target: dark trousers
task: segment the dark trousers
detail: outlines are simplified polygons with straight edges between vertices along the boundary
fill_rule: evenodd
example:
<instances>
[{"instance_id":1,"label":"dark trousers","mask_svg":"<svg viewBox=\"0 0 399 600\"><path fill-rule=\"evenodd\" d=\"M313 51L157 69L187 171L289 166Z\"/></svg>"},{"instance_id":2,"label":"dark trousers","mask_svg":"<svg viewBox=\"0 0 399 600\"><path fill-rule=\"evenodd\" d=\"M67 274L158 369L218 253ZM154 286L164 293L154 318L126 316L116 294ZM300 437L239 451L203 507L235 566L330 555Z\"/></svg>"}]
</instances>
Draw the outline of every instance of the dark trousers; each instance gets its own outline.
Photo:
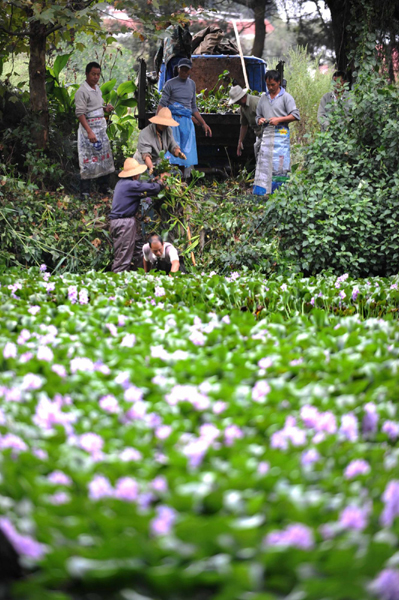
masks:
<instances>
[{"instance_id":1,"label":"dark trousers","mask_svg":"<svg viewBox=\"0 0 399 600\"><path fill-rule=\"evenodd\" d=\"M80 179L80 191L82 195L90 195L92 187L92 182L94 182L99 192L104 194L108 192L109 186L109 175L104 175L95 179Z\"/></svg>"},{"instance_id":2,"label":"dark trousers","mask_svg":"<svg viewBox=\"0 0 399 600\"><path fill-rule=\"evenodd\" d=\"M134 217L128 218L110 220L110 232L113 243L114 251L114 260L112 266L112 270L116 273L131 269L133 259L133 267L136 271L139 267L143 268L143 257L142 252L143 242L140 222Z\"/></svg>"}]
</instances>

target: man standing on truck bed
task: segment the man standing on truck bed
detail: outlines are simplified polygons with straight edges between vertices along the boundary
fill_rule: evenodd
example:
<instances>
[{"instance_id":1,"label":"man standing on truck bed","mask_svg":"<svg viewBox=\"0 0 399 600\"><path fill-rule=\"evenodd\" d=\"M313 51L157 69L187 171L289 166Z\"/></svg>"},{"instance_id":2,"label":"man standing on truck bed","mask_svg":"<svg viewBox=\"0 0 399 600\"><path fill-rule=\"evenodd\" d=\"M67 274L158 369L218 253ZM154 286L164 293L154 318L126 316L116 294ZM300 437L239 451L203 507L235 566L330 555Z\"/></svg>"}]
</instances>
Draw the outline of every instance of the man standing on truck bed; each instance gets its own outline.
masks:
<instances>
[{"instance_id":1,"label":"man standing on truck bed","mask_svg":"<svg viewBox=\"0 0 399 600\"><path fill-rule=\"evenodd\" d=\"M187 158L171 157L169 162L185 167L184 176L189 176L192 167L198 163L195 130L192 118L193 116L198 121L203 128L206 136L212 136L212 132L198 111L196 104L196 89L195 82L189 77L192 66L191 60L184 58L178 62L178 76L167 81L162 90L162 96L158 107L157 114L163 107L167 107L171 110L173 118L179 123L179 127L174 128L173 134L178 145Z\"/></svg>"},{"instance_id":2,"label":"man standing on truck bed","mask_svg":"<svg viewBox=\"0 0 399 600\"><path fill-rule=\"evenodd\" d=\"M257 160L253 192L256 195L270 194L283 182L287 179L290 168L290 150L289 123L300 119L299 111L296 106L294 98L281 87L281 76L277 70L269 70L265 76L267 91L263 93L257 107L257 124L263 126L263 132Z\"/></svg>"},{"instance_id":3,"label":"man standing on truck bed","mask_svg":"<svg viewBox=\"0 0 399 600\"><path fill-rule=\"evenodd\" d=\"M248 127L252 128L257 138L262 135L262 126L256 124L256 112L260 97L248 94L249 90L248 88L242 89L240 85L235 85L230 89L229 96L230 96L229 105L236 104L240 105L240 127L239 138L237 148L237 156L241 156L243 148L244 150L243 142L247 134ZM254 146L255 159L256 158L258 149L258 139Z\"/></svg>"}]
</instances>

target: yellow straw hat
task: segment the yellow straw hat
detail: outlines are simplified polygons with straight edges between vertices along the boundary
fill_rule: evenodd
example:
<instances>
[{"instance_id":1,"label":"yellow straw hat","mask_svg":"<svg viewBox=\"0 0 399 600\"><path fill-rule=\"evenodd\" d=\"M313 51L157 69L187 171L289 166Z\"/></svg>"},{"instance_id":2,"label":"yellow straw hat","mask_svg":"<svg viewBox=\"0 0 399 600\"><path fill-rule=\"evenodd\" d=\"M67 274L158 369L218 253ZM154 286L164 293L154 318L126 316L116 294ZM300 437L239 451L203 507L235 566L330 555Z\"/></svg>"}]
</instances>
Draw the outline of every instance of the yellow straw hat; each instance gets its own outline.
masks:
<instances>
[{"instance_id":1,"label":"yellow straw hat","mask_svg":"<svg viewBox=\"0 0 399 600\"><path fill-rule=\"evenodd\" d=\"M166 107L162 107L164 108L161 108L157 115L156 115L148 120L151 122L157 124L169 126L179 126L179 123L172 118L172 114L170 110Z\"/></svg>"},{"instance_id":2,"label":"yellow straw hat","mask_svg":"<svg viewBox=\"0 0 399 600\"><path fill-rule=\"evenodd\" d=\"M133 158L127 158L124 163L124 167L122 171L117 176L124 178L130 177L144 173L147 169L146 165L139 164L138 161Z\"/></svg>"}]
</instances>

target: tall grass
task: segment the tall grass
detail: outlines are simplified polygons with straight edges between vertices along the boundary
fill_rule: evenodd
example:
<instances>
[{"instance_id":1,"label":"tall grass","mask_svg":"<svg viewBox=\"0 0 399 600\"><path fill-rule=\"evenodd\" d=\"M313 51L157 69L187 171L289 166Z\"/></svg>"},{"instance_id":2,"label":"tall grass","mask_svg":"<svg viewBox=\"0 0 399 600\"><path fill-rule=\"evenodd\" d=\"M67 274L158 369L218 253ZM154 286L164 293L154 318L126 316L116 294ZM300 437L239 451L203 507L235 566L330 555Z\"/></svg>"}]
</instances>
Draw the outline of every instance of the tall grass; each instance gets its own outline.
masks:
<instances>
[{"instance_id":1,"label":"tall grass","mask_svg":"<svg viewBox=\"0 0 399 600\"><path fill-rule=\"evenodd\" d=\"M333 68L330 68L327 73L322 73L319 68L318 59L312 60L307 53L307 48L299 46L294 49L290 50L286 58L285 73L285 77L287 80L287 90L294 98L299 109L301 120L292 127L291 134L292 143L302 145L308 144L320 129L317 119L317 112L320 100L324 94L331 90L331 83ZM310 136L305 138L305 133Z\"/></svg>"}]
</instances>

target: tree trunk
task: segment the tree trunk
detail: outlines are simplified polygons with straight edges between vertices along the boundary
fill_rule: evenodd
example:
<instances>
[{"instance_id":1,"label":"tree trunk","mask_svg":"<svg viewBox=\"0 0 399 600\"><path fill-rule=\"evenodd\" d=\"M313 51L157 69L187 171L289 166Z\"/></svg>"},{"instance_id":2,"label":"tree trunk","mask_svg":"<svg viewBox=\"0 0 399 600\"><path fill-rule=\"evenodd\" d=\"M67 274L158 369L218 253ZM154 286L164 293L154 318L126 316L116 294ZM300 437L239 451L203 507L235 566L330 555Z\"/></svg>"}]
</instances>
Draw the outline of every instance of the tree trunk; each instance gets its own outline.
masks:
<instances>
[{"instance_id":1,"label":"tree trunk","mask_svg":"<svg viewBox=\"0 0 399 600\"><path fill-rule=\"evenodd\" d=\"M252 51L252 55L257 57L262 58L264 47L266 34L265 19L266 6L267 0L256 0L253 7L254 12L255 26L255 36Z\"/></svg>"},{"instance_id":2,"label":"tree trunk","mask_svg":"<svg viewBox=\"0 0 399 600\"><path fill-rule=\"evenodd\" d=\"M49 123L49 117L48 104L45 84L46 78L45 50L46 48L46 26L38 22L32 21L30 25L30 49L29 72L30 94L30 104L33 115L33 139L38 149L45 149L48 141Z\"/></svg>"},{"instance_id":3,"label":"tree trunk","mask_svg":"<svg viewBox=\"0 0 399 600\"><path fill-rule=\"evenodd\" d=\"M331 21L333 34L336 59L336 66L338 70L346 71L348 64L348 38L347 27L350 17L350 2L339 0L326 0L326 3L331 13Z\"/></svg>"}]
</instances>

